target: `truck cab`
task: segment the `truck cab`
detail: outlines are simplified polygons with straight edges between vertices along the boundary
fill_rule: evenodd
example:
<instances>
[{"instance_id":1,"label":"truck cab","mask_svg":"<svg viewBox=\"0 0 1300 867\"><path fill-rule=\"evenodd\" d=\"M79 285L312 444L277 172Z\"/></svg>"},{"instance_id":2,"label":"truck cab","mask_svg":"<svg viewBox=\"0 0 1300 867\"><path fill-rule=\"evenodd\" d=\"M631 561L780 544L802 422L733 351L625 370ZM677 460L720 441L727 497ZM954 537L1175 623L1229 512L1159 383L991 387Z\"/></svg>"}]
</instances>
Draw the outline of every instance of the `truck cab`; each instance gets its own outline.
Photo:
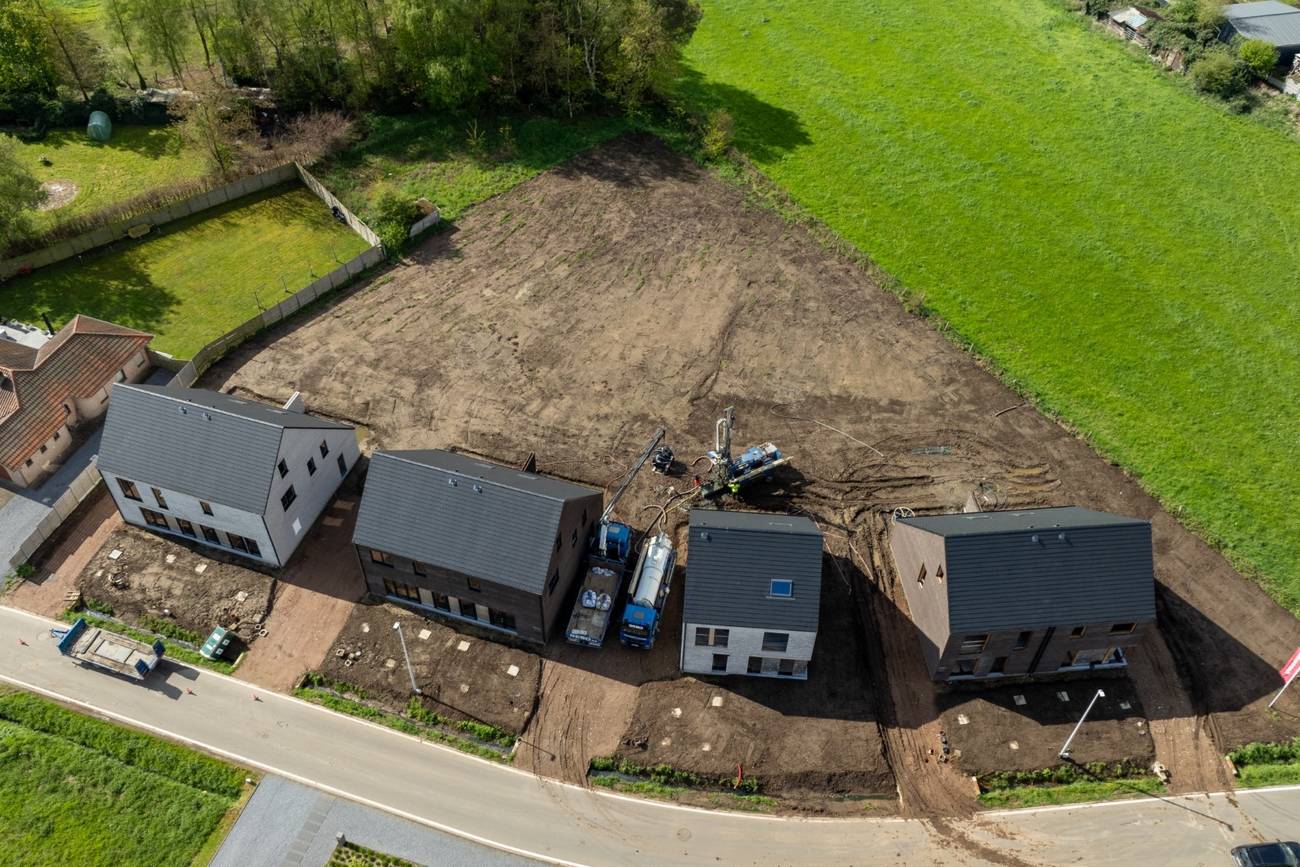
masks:
<instances>
[{"instance_id":1,"label":"truck cab","mask_svg":"<svg viewBox=\"0 0 1300 867\"><path fill-rule=\"evenodd\" d=\"M642 649L652 648L661 624L664 605L670 590L675 558L671 539L661 532L648 542L638 561L627 603L624 609L620 629L620 641L627 646Z\"/></svg>"}]
</instances>

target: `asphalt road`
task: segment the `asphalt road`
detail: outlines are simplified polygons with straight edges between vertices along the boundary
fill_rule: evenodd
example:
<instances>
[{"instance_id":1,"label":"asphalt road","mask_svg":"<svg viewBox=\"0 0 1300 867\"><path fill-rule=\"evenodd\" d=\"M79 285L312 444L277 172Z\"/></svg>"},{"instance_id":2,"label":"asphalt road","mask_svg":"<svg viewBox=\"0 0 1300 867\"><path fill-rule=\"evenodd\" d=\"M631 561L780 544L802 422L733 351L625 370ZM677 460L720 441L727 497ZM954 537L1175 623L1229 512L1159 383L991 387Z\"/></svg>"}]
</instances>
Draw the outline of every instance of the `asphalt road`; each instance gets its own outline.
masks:
<instances>
[{"instance_id":1,"label":"asphalt road","mask_svg":"<svg viewBox=\"0 0 1300 867\"><path fill-rule=\"evenodd\" d=\"M696 810L591 791L542 779L341 715L213 673L172 665L154 674L156 680L143 685L80 666L58 655L46 619L0 606L0 679L198 747L233 760L509 852L555 863L593 865L794 865L960 864L965 865L1227 865L1231 846L1256 840L1300 837L1300 787L1216 795L994 814L936 823L896 819L791 819Z\"/></svg>"}]
</instances>

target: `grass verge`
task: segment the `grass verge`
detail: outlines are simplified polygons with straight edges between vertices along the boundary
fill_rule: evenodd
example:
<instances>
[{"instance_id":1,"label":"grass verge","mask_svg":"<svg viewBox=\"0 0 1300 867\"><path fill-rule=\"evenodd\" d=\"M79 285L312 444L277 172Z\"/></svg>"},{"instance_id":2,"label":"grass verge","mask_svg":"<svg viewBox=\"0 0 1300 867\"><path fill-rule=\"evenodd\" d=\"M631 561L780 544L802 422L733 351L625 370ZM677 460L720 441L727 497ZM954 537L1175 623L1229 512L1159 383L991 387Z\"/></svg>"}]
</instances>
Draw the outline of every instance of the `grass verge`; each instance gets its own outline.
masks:
<instances>
[{"instance_id":1,"label":"grass verge","mask_svg":"<svg viewBox=\"0 0 1300 867\"><path fill-rule=\"evenodd\" d=\"M0 813L0 861L37 867L71 864L104 865L132 864L189 866L241 793L245 771L157 739L68 711L50 702L25 693L0 694L0 797L7 806Z\"/></svg>"},{"instance_id":2,"label":"grass verge","mask_svg":"<svg viewBox=\"0 0 1300 867\"><path fill-rule=\"evenodd\" d=\"M74 622L79 618L84 618L88 625L96 627L140 641L150 644L156 640L161 640L166 648L165 658L173 659L195 667L204 668L231 675L236 669L238 660L234 662L223 660L210 660L202 656L198 651L179 643L175 638L156 632L131 626L118 621L98 616L86 610L79 611L67 610L61 617L67 622Z\"/></svg>"},{"instance_id":3,"label":"grass verge","mask_svg":"<svg viewBox=\"0 0 1300 867\"><path fill-rule=\"evenodd\" d=\"M295 696L335 711L363 719L424 739L437 742L479 757L506 764L513 762L514 736L488 725L469 721L452 721L422 708L416 709L417 699L413 699L406 716L376 707L359 698L347 697L338 693L346 691L357 695L355 688L345 684L324 685L323 679L309 675L305 685L294 690ZM335 690L342 685L344 690Z\"/></svg>"},{"instance_id":4,"label":"grass verge","mask_svg":"<svg viewBox=\"0 0 1300 867\"><path fill-rule=\"evenodd\" d=\"M1300 356L1292 351L1300 300L1281 289L1276 275L1300 272L1290 191L1300 186L1300 142L1252 118L1239 117L1050 1L993 0L964 11L960 29L952 29L947 7L886 0L711 0L687 52L690 68L678 86L684 100L703 109L723 106L734 116L736 147L800 205L898 279L918 309L934 314L1042 408L1068 421L1107 455L1131 470L1175 515L1216 544L1285 606L1300 614L1300 514L1286 505L1300 481L1289 434L1277 413L1300 409L1292 383L1300 376ZM1125 182L1115 183L1119 166L1142 166ZM1153 142L1178 141L1152 160ZM1258 226L1246 240L1230 226Z\"/></svg>"},{"instance_id":5,"label":"grass verge","mask_svg":"<svg viewBox=\"0 0 1300 867\"><path fill-rule=\"evenodd\" d=\"M38 323L43 312L59 327L79 312L155 333L154 348L181 358L190 358L196 350L365 250L367 242L334 220L319 199L299 185L272 188L170 224L138 241L129 241L13 279L0 286L0 304L8 317Z\"/></svg>"},{"instance_id":6,"label":"grass verge","mask_svg":"<svg viewBox=\"0 0 1300 867\"><path fill-rule=\"evenodd\" d=\"M1156 777L1138 777L1129 779L1095 781L1091 780L1077 781L1060 785L1026 786L992 790L980 794L979 800L982 805L995 808L1016 808L1115 800L1142 794L1151 795L1165 793L1165 787Z\"/></svg>"},{"instance_id":7,"label":"grass verge","mask_svg":"<svg viewBox=\"0 0 1300 867\"><path fill-rule=\"evenodd\" d=\"M692 801L702 799L710 805L718 808L746 812L771 812L777 808L778 802L774 797L758 794L738 794L722 792L707 792L684 786L673 786L650 780L632 779L613 773L594 773L589 776L590 783L595 786L630 795L668 801L678 801L688 795Z\"/></svg>"},{"instance_id":8,"label":"grass verge","mask_svg":"<svg viewBox=\"0 0 1300 867\"><path fill-rule=\"evenodd\" d=\"M1237 769L1237 787L1244 788L1300 783L1300 737L1289 742L1275 743L1252 743L1230 752L1228 757Z\"/></svg>"}]
</instances>

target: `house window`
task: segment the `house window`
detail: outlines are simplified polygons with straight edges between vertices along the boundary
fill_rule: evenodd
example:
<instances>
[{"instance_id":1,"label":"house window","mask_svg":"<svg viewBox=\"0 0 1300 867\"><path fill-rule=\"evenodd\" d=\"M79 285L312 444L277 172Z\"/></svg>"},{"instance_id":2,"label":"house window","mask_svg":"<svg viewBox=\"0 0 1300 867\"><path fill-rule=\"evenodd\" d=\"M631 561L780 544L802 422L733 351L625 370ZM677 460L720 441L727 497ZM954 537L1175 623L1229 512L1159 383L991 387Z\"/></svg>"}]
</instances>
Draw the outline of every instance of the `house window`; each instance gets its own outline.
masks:
<instances>
[{"instance_id":1,"label":"house window","mask_svg":"<svg viewBox=\"0 0 1300 867\"><path fill-rule=\"evenodd\" d=\"M548 582L548 596L554 593L558 585L559 579L558 569L551 577Z\"/></svg>"},{"instance_id":2,"label":"house window","mask_svg":"<svg viewBox=\"0 0 1300 867\"><path fill-rule=\"evenodd\" d=\"M919 572L917 576L917 584L923 587L928 573L925 564L921 564Z\"/></svg>"},{"instance_id":3,"label":"house window","mask_svg":"<svg viewBox=\"0 0 1300 867\"><path fill-rule=\"evenodd\" d=\"M159 529L170 529L166 516L150 509L141 507L140 511L146 523L150 526Z\"/></svg>"},{"instance_id":4,"label":"house window","mask_svg":"<svg viewBox=\"0 0 1300 867\"><path fill-rule=\"evenodd\" d=\"M136 486L134 483L124 478L118 479L120 489L126 498L137 501L143 501Z\"/></svg>"},{"instance_id":5,"label":"house window","mask_svg":"<svg viewBox=\"0 0 1300 867\"><path fill-rule=\"evenodd\" d=\"M419 596L418 589L409 585L389 579L385 579L383 583L387 594L393 596L413 601L419 601Z\"/></svg>"},{"instance_id":6,"label":"house window","mask_svg":"<svg viewBox=\"0 0 1300 867\"><path fill-rule=\"evenodd\" d=\"M249 554L256 557L260 557L260 549L256 541L249 539L244 539Z\"/></svg>"},{"instance_id":7,"label":"house window","mask_svg":"<svg viewBox=\"0 0 1300 867\"><path fill-rule=\"evenodd\" d=\"M944 569L941 563L936 569L935 575L936 579L941 584L945 576Z\"/></svg>"},{"instance_id":8,"label":"house window","mask_svg":"<svg viewBox=\"0 0 1300 867\"><path fill-rule=\"evenodd\" d=\"M370 549L369 554L373 563L383 565L391 568L393 565L391 554L374 549Z\"/></svg>"},{"instance_id":9,"label":"house window","mask_svg":"<svg viewBox=\"0 0 1300 867\"><path fill-rule=\"evenodd\" d=\"M726 673L728 664L728 655L724 654L714 653L712 657L711 671L715 673Z\"/></svg>"},{"instance_id":10,"label":"house window","mask_svg":"<svg viewBox=\"0 0 1300 867\"><path fill-rule=\"evenodd\" d=\"M227 537L231 548L247 553L248 551L248 546L246 541L243 537L233 533L227 532Z\"/></svg>"},{"instance_id":11,"label":"house window","mask_svg":"<svg viewBox=\"0 0 1300 867\"><path fill-rule=\"evenodd\" d=\"M322 459L328 456L329 452L329 448L326 441L323 439L319 445L319 449L320 455Z\"/></svg>"},{"instance_id":12,"label":"house window","mask_svg":"<svg viewBox=\"0 0 1300 867\"><path fill-rule=\"evenodd\" d=\"M762 673L762 657L754 656L748 657L747 669L747 673L752 674L757 674Z\"/></svg>"},{"instance_id":13,"label":"house window","mask_svg":"<svg viewBox=\"0 0 1300 867\"><path fill-rule=\"evenodd\" d=\"M281 498L282 508L287 511L296 499L296 492L293 485L290 485Z\"/></svg>"},{"instance_id":14,"label":"house window","mask_svg":"<svg viewBox=\"0 0 1300 867\"><path fill-rule=\"evenodd\" d=\"M1070 633L1070 638L1075 639L1084 637L1087 630L1087 626L1075 626Z\"/></svg>"},{"instance_id":15,"label":"house window","mask_svg":"<svg viewBox=\"0 0 1300 867\"><path fill-rule=\"evenodd\" d=\"M979 635L968 635L964 637L959 649L959 653L964 654L977 654L983 651L989 639L988 633Z\"/></svg>"},{"instance_id":16,"label":"house window","mask_svg":"<svg viewBox=\"0 0 1300 867\"><path fill-rule=\"evenodd\" d=\"M695 646L727 647L729 640L729 629L724 629L705 627L696 627L695 638Z\"/></svg>"},{"instance_id":17,"label":"house window","mask_svg":"<svg viewBox=\"0 0 1300 867\"><path fill-rule=\"evenodd\" d=\"M588 521L588 511L584 508L582 515L581 523L585 526Z\"/></svg>"},{"instance_id":18,"label":"house window","mask_svg":"<svg viewBox=\"0 0 1300 867\"><path fill-rule=\"evenodd\" d=\"M482 592L482 585L480 579L473 577L467 577L467 583L468 589L474 592Z\"/></svg>"},{"instance_id":19,"label":"house window","mask_svg":"<svg viewBox=\"0 0 1300 867\"><path fill-rule=\"evenodd\" d=\"M792 580L784 579L772 579L769 585L769 597L774 598L792 598L793 594L793 584Z\"/></svg>"},{"instance_id":20,"label":"house window","mask_svg":"<svg viewBox=\"0 0 1300 867\"><path fill-rule=\"evenodd\" d=\"M47 452L47 446L43 444L39 447L39 451L42 455L43 454Z\"/></svg>"},{"instance_id":21,"label":"house window","mask_svg":"<svg viewBox=\"0 0 1300 867\"><path fill-rule=\"evenodd\" d=\"M976 661L971 659L960 659L956 661L954 669L954 676L968 676L974 674Z\"/></svg>"},{"instance_id":22,"label":"house window","mask_svg":"<svg viewBox=\"0 0 1300 867\"><path fill-rule=\"evenodd\" d=\"M161 490L156 487L152 487L151 491L159 507L165 510L168 508L167 503Z\"/></svg>"},{"instance_id":23,"label":"house window","mask_svg":"<svg viewBox=\"0 0 1300 867\"><path fill-rule=\"evenodd\" d=\"M288 466L285 460L282 459L278 462L277 467L280 477L283 478L288 475Z\"/></svg>"},{"instance_id":24,"label":"house window","mask_svg":"<svg viewBox=\"0 0 1300 867\"><path fill-rule=\"evenodd\" d=\"M449 612L450 610L450 600L447 594L434 591L432 593L432 603L435 608L439 610Z\"/></svg>"},{"instance_id":25,"label":"house window","mask_svg":"<svg viewBox=\"0 0 1300 867\"><path fill-rule=\"evenodd\" d=\"M412 561L412 569L414 573L419 576L427 576L427 568L425 564L418 561Z\"/></svg>"},{"instance_id":26,"label":"house window","mask_svg":"<svg viewBox=\"0 0 1300 867\"><path fill-rule=\"evenodd\" d=\"M344 456L341 452L337 457L337 465L340 472L341 476L346 476L347 472L347 464Z\"/></svg>"},{"instance_id":27,"label":"house window","mask_svg":"<svg viewBox=\"0 0 1300 867\"><path fill-rule=\"evenodd\" d=\"M761 649L764 651L785 653L787 649L789 636L788 633L771 632L765 632L763 636Z\"/></svg>"},{"instance_id":28,"label":"house window","mask_svg":"<svg viewBox=\"0 0 1300 867\"><path fill-rule=\"evenodd\" d=\"M577 545L578 538L578 534L576 529L574 529L571 534L571 547Z\"/></svg>"},{"instance_id":29,"label":"house window","mask_svg":"<svg viewBox=\"0 0 1300 867\"><path fill-rule=\"evenodd\" d=\"M118 383L125 381L126 375L123 370L119 369L114 375L113 382Z\"/></svg>"},{"instance_id":30,"label":"house window","mask_svg":"<svg viewBox=\"0 0 1300 867\"><path fill-rule=\"evenodd\" d=\"M53 435L52 440L57 442L60 439L61 435L60 431L56 431Z\"/></svg>"},{"instance_id":31,"label":"house window","mask_svg":"<svg viewBox=\"0 0 1300 867\"><path fill-rule=\"evenodd\" d=\"M33 464L33 460L29 457L25 462L25 466L30 468Z\"/></svg>"},{"instance_id":32,"label":"house window","mask_svg":"<svg viewBox=\"0 0 1300 867\"><path fill-rule=\"evenodd\" d=\"M193 524L188 520L181 518L176 519L177 526L181 533L190 537L196 537L196 532Z\"/></svg>"},{"instance_id":33,"label":"house window","mask_svg":"<svg viewBox=\"0 0 1300 867\"><path fill-rule=\"evenodd\" d=\"M204 501L199 501L200 506L202 511L204 515L212 516L213 514L212 507L208 502Z\"/></svg>"},{"instance_id":34,"label":"house window","mask_svg":"<svg viewBox=\"0 0 1300 867\"><path fill-rule=\"evenodd\" d=\"M1134 632L1136 627L1135 623L1130 622L1126 623L1121 623L1113 624L1110 629L1110 634L1113 635L1130 634Z\"/></svg>"},{"instance_id":35,"label":"house window","mask_svg":"<svg viewBox=\"0 0 1300 867\"><path fill-rule=\"evenodd\" d=\"M480 620L478 610L478 606L474 603L459 601L459 607L461 616L471 620Z\"/></svg>"},{"instance_id":36,"label":"house window","mask_svg":"<svg viewBox=\"0 0 1300 867\"><path fill-rule=\"evenodd\" d=\"M778 666L778 674L782 676L793 676L795 673L796 664L795 660L789 659L780 659Z\"/></svg>"},{"instance_id":37,"label":"house window","mask_svg":"<svg viewBox=\"0 0 1300 867\"><path fill-rule=\"evenodd\" d=\"M314 475L316 471L316 466L315 462L313 458L309 458L307 461L307 467L309 475L310 476Z\"/></svg>"},{"instance_id":38,"label":"house window","mask_svg":"<svg viewBox=\"0 0 1300 867\"><path fill-rule=\"evenodd\" d=\"M1007 660L1006 656L1001 656L995 658L991 667L990 672L996 674L1000 674L1004 673Z\"/></svg>"},{"instance_id":39,"label":"house window","mask_svg":"<svg viewBox=\"0 0 1300 867\"><path fill-rule=\"evenodd\" d=\"M1023 631L1018 634L1014 647L1017 651L1026 649L1032 637L1032 631Z\"/></svg>"},{"instance_id":40,"label":"house window","mask_svg":"<svg viewBox=\"0 0 1300 867\"><path fill-rule=\"evenodd\" d=\"M492 625L513 631L517 630L515 618L512 614L494 609L489 609L489 621Z\"/></svg>"},{"instance_id":41,"label":"house window","mask_svg":"<svg viewBox=\"0 0 1300 867\"><path fill-rule=\"evenodd\" d=\"M220 539L216 531L212 528L204 525L199 526L205 540L209 543L216 545L220 545Z\"/></svg>"}]
</instances>

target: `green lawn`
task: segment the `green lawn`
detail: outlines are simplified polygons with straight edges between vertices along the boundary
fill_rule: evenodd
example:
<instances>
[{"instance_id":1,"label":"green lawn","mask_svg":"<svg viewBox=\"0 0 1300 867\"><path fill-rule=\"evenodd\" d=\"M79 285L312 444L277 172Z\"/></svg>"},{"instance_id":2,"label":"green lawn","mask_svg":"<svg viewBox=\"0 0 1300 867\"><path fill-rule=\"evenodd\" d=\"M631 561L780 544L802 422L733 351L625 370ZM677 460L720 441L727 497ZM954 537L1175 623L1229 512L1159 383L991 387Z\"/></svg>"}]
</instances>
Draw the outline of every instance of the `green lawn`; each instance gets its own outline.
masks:
<instances>
[{"instance_id":1,"label":"green lawn","mask_svg":"<svg viewBox=\"0 0 1300 867\"><path fill-rule=\"evenodd\" d=\"M994 790L982 793L979 797L980 804L993 808L1017 808L1102 801L1164 793L1166 788L1156 777L1142 777L1133 779L1102 781L1082 781L1052 786L1028 786Z\"/></svg>"},{"instance_id":2,"label":"green lawn","mask_svg":"<svg viewBox=\"0 0 1300 867\"><path fill-rule=\"evenodd\" d=\"M594 145L629 129L627 121L617 117L583 117L569 121L541 117L505 116L474 120L442 114L371 118L370 135L356 147L339 156L329 167L318 172L316 177L362 219L367 220L375 192L387 185L435 203L444 219L453 220L469 207L500 193ZM478 129L482 143L471 147L470 129ZM509 138L501 131L509 126Z\"/></svg>"},{"instance_id":3,"label":"green lawn","mask_svg":"<svg viewBox=\"0 0 1300 867\"><path fill-rule=\"evenodd\" d=\"M103 143L91 141L82 129L60 129L51 131L38 141L19 143L18 150L21 159L30 166L38 180L70 180L78 186L78 194L70 203L57 209L38 213L35 220L37 228L44 228L67 217L81 215L119 202L158 187L197 177L204 172L204 163L197 153L183 145L177 131L171 126L115 126L110 141ZM39 162L44 155L53 164L47 167Z\"/></svg>"},{"instance_id":4,"label":"green lawn","mask_svg":"<svg viewBox=\"0 0 1300 867\"><path fill-rule=\"evenodd\" d=\"M1295 420L1300 414L1300 352L1295 351L1300 315L1300 236L1295 191L1300 188L1300 142L1249 117L1235 115L1047 0L1002 0L958 5L892 0L703 0L704 19L687 52L690 69L679 86L687 98L733 111L739 147L797 202L871 257L1042 404L1078 427L1106 454L1125 464L1170 508L1254 572L1283 604L1300 613L1300 512L1291 503L1300 481L1300 461L1295 460Z\"/></svg>"},{"instance_id":5,"label":"green lawn","mask_svg":"<svg viewBox=\"0 0 1300 867\"><path fill-rule=\"evenodd\" d=\"M334 220L323 204L306 189L296 186L275 188L165 226L155 235L110 250L51 266L0 285L0 307L8 317L39 323L41 312L48 313L57 327L79 312L155 333L154 348L187 359L199 348L358 254L368 246L364 240Z\"/></svg>"},{"instance_id":6,"label":"green lawn","mask_svg":"<svg viewBox=\"0 0 1300 867\"><path fill-rule=\"evenodd\" d=\"M0 863L40 867L44 865L152 865L189 865L241 794L244 771L145 735L72 713L27 693L0 695L0 832Z\"/></svg>"}]
</instances>

